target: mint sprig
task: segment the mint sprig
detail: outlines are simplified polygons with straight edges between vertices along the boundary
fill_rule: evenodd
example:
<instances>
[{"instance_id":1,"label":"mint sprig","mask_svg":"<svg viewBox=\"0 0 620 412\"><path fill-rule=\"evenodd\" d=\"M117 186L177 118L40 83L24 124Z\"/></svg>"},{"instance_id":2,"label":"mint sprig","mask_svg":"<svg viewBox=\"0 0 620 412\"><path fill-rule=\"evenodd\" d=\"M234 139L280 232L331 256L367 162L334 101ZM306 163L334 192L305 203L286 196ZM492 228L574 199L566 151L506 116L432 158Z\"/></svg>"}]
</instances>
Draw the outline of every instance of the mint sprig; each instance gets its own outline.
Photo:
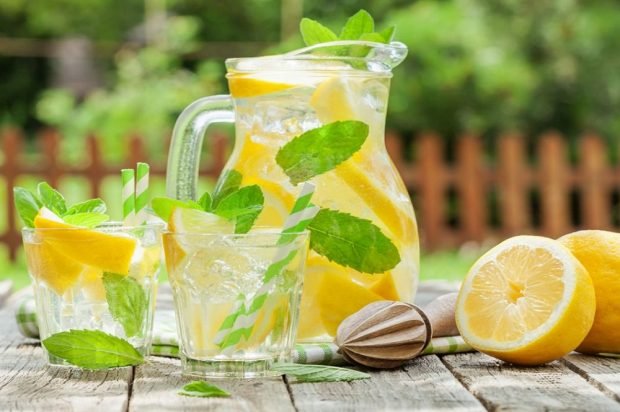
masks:
<instances>
[{"instance_id":1,"label":"mint sprig","mask_svg":"<svg viewBox=\"0 0 620 412\"><path fill-rule=\"evenodd\" d=\"M143 287L133 278L128 276L107 272L103 273L103 283L106 294L106 299L112 317L121 324L127 337L131 337L139 335L142 330L146 315L148 302Z\"/></svg>"},{"instance_id":2,"label":"mint sprig","mask_svg":"<svg viewBox=\"0 0 620 412\"><path fill-rule=\"evenodd\" d=\"M63 196L46 182L42 182L37 185L36 194L31 192L24 188L20 187L14 187L14 202L19 216L27 227L34 227L34 221L41 208L45 207L61 218L67 223L78 226L89 228L94 227L108 220L109 216L105 214L107 209L105 203L100 199L92 199L69 206L67 205Z\"/></svg>"},{"instance_id":3,"label":"mint sprig","mask_svg":"<svg viewBox=\"0 0 620 412\"><path fill-rule=\"evenodd\" d=\"M248 232L263 209L264 203L264 198L261 188L257 185L241 187L243 175L232 168L222 176L217 184L213 194L206 192L196 201L184 201L163 197L154 198L151 203L154 211L163 220L168 221L174 208L179 207L199 209L217 215L235 223L235 233L240 234Z\"/></svg>"},{"instance_id":4,"label":"mint sprig","mask_svg":"<svg viewBox=\"0 0 620 412\"><path fill-rule=\"evenodd\" d=\"M16 187L13 189L14 195L14 201L17 212L24 223L27 227L34 227L34 221L42 205L41 201L36 196L26 189L20 187Z\"/></svg>"},{"instance_id":5,"label":"mint sprig","mask_svg":"<svg viewBox=\"0 0 620 412\"><path fill-rule=\"evenodd\" d=\"M276 155L276 162L288 176L294 185L308 180L316 176L331 170L348 159L361 148L369 133L369 127L366 123L355 120L337 121L308 131L296 137L283 146Z\"/></svg>"},{"instance_id":6,"label":"mint sprig","mask_svg":"<svg viewBox=\"0 0 620 412\"><path fill-rule=\"evenodd\" d=\"M277 363L272 366L272 370L284 373L284 374L295 377L298 382L303 382L307 383L314 382L325 382L348 381L372 378L369 374L351 369L340 367L321 365L286 363Z\"/></svg>"},{"instance_id":7,"label":"mint sprig","mask_svg":"<svg viewBox=\"0 0 620 412\"><path fill-rule=\"evenodd\" d=\"M73 330L54 334L43 340L42 344L49 353L66 361L71 364L82 368L94 370L126 366L140 365L144 362L144 358L130 343L125 340L98 330Z\"/></svg>"},{"instance_id":8,"label":"mint sprig","mask_svg":"<svg viewBox=\"0 0 620 412\"><path fill-rule=\"evenodd\" d=\"M199 397L230 397L230 393L216 386L203 381L192 381L184 386L177 394L184 396Z\"/></svg>"},{"instance_id":9,"label":"mint sprig","mask_svg":"<svg viewBox=\"0 0 620 412\"><path fill-rule=\"evenodd\" d=\"M341 31L339 37L340 40L356 40L360 39L362 35L374 32L374 20L370 14L365 10L362 9L348 19Z\"/></svg>"},{"instance_id":10,"label":"mint sprig","mask_svg":"<svg viewBox=\"0 0 620 412\"><path fill-rule=\"evenodd\" d=\"M258 185L251 185L239 189L233 192L221 200L218 204L216 208L211 211L215 214L235 222L235 233L247 233L251 228L257 218L263 209L264 199L262 191Z\"/></svg>"},{"instance_id":11,"label":"mint sprig","mask_svg":"<svg viewBox=\"0 0 620 412\"><path fill-rule=\"evenodd\" d=\"M68 215L63 216L63 220L67 223L72 225L84 227L88 228L92 228L97 226L107 221L109 218L106 214L87 212L85 213L79 213Z\"/></svg>"},{"instance_id":12,"label":"mint sprig","mask_svg":"<svg viewBox=\"0 0 620 412\"><path fill-rule=\"evenodd\" d=\"M204 210L201 205L196 202L190 201L185 201L164 197L154 197L151 202L151 206L155 214L157 214L160 218L166 222L168 222L173 211L175 207L191 208L200 210Z\"/></svg>"},{"instance_id":13,"label":"mint sprig","mask_svg":"<svg viewBox=\"0 0 620 412\"><path fill-rule=\"evenodd\" d=\"M63 196L57 191L50 186L47 182L42 182L38 184L37 189L38 196L41 201L41 203L57 215L61 216L66 213L67 209L65 200Z\"/></svg>"},{"instance_id":14,"label":"mint sprig","mask_svg":"<svg viewBox=\"0 0 620 412\"><path fill-rule=\"evenodd\" d=\"M100 198L92 199L77 203L69 207L64 215L67 216L75 214L86 213L90 213L105 214L107 209L106 204Z\"/></svg>"},{"instance_id":15,"label":"mint sprig","mask_svg":"<svg viewBox=\"0 0 620 412\"><path fill-rule=\"evenodd\" d=\"M320 23L314 20L307 18L302 18L300 25L300 31L302 35L305 45L310 46L316 44L334 41L338 40L338 36L331 30Z\"/></svg>"},{"instance_id":16,"label":"mint sprig","mask_svg":"<svg viewBox=\"0 0 620 412\"><path fill-rule=\"evenodd\" d=\"M241 173L233 169L230 169L223 174L219 179L213 192L211 206L213 209L217 207L220 201L239 189L241 185L243 177Z\"/></svg>"},{"instance_id":17,"label":"mint sprig","mask_svg":"<svg viewBox=\"0 0 620 412\"><path fill-rule=\"evenodd\" d=\"M389 238L382 233L380 229L369 220L362 219L349 214L329 209L321 209L308 227L310 231L310 246L314 251L343 266L349 267L361 272L370 274L377 273L382 273L395 267L400 261L400 256L398 250Z\"/></svg>"},{"instance_id":18,"label":"mint sprig","mask_svg":"<svg viewBox=\"0 0 620 412\"><path fill-rule=\"evenodd\" d=\"M308 46L340 40L356 40L369 41L381 43L390 43L393 38L395 27L391 26L381 31L376 32L374 20L370 14L365 10L361 9L355 14L349 18L341 30L338 36L330 29L315 20L303 18L300 23L300 31L305 44ZM318 51L323 54L342 56L362 57L368 54L371 48L358 46L350 47L345 47L338 46Z\"/></svg>"}]
</instances>

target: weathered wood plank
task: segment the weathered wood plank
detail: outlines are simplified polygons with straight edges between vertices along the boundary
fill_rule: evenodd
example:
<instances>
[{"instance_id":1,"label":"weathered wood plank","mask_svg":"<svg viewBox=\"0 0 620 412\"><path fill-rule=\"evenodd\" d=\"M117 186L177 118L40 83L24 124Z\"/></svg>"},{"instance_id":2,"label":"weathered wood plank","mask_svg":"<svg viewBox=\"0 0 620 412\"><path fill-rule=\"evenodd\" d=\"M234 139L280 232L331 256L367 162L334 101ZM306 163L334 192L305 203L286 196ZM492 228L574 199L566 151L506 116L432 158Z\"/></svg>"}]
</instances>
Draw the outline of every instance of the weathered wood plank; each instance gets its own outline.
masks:
<instances>
[{"instance_id":1,"label":"weathered wood plank","mask_svg":"<svg viewBox=\"0 0 620 412\"><path fill-rule=\"evenodd\" d=\"M366 411L389 410L431 410L476 411L485 410L482 406L452 375L436 356L425 356L417 359L402 369L372 372L372 379L349 382L325 383L293 383L289 385L297 411Z\"/></svg>"},{"instance_id":2,"label":"weathered wood plank","mask_svg":"<svg viewBox=\"0 0 620 412\"><path fill-rule=\"evenodd\" d=\"M127 407L129 384L132 378L132 368L126 368L95 372L83 371L72 368L50 368L46 366L43 351L37 342L20 336L15 325L12 309L2 309L0 313L0 383L0 410L5 411L14 410L43 411L125 411Z\"/></svg>"},{"instance_id":3,"label":"weathered wood plank","mask_svg":"<svg viewBox=\"0 0 620 412\"><path fill-rule=\"evenodd\" d=\"M442 359L452 372L489 410L515 410L578 411L590 410L595 411L620 411L620 404L611 400L593 386L588 384L583 378L557 361L541 367L517 367L479 353L444 356Z\"/></svg>"},{"instance_id":4,"label":"weathered wood plank","mask_svg":"<svg viewBox=\"0 0 620 412\"><path fill-rule=\"evenodd\" d=\"M569 368L579 374L585 379L606 394L615 400L620 401L620 359L616 358L588 356L574 353L564 358L564 362Z\"/></svg>"},{"instance_id":5,"label":"weathered wood plank","mask_svg":"<svg viewBox=\"0 0 620 412\"><path fill-rule=\"evenodd\" d=\"M181 396L176 393L187 383L197 379L182 376L180 362L174 359L158 358L151 357L147 364L137 367L128 411L174 410L227 411L294 411L293 405L285 383L281 378L276 378L249 380L216 380L210 381L233 395L229 398L197 398Z\"/></svg>"}]
</instances>

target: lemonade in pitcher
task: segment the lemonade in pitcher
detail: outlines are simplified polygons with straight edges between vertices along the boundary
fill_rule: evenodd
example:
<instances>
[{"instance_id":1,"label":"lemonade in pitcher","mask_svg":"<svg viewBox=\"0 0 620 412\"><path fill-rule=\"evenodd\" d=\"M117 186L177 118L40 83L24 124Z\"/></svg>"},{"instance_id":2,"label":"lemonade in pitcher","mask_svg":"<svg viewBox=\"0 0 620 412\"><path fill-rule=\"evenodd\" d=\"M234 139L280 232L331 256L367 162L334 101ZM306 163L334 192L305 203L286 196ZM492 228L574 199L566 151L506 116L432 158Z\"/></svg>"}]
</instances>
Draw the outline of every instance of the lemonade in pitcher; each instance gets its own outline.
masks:
<instances>
[{"instance_id":1,"label":"lemonade in pitcher","mask_svg":"<svg viewBox=\"0 0 620 412\"><path fill-rule=\"evenodd\" d=\"M331 340L342 320L372 301L381 300L412 301L416 292L419 269L419 243L416 221L409 195L386 151L384 133L391 70L405 58L408 49L399 42L358 41L336 41L318 44L283 55L226 60L230 96L214 96L201 99L186 109L175 126L168 167L167 195L183 200L196 199L195 189L201 140L208 125L214 122L235 122L235 145L218 185L220 189L233 174L242 186L259 185L264 195L264 207L257 219L257 226L279 227L283 224L304 181L310 181L317 186L312 202L322 209L309 227L311 249L307 262L297 337L298 341Z\"/></svg>"}]
</instances>

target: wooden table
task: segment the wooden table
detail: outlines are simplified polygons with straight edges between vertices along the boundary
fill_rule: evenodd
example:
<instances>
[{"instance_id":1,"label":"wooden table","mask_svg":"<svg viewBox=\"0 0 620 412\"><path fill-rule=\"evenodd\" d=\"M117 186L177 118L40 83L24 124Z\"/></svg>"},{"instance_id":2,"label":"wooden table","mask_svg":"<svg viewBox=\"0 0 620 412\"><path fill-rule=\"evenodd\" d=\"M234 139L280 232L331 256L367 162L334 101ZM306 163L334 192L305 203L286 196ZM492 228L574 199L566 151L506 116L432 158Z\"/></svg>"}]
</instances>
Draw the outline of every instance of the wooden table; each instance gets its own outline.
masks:
<instances>
[{"instance_id":1,"label":"wooden table","mask_svg":"<svg viewBox=\"0 0 620 412\"><path fill-rule=\"evenodd\" d=\"M229 411L321 411L438 410L473 411L490 410L549 410L620 411L620 359L593 357L574 354L543 367L529 368L514 367L478 353L422 357L397 370L371 372L372 379L352 382L326 383L290 383L285 379L234 381L217 381L217 385L232 392L232 398L190 398L177 395L177 390L192 379L181 377L179 360L151 357L144 366L96 372L60 368L48 369L45 365L42 350L37 341L27 339L18 334L11 308L0 309L0 410L43 410L47 412L71 410L98 411L214 410Z\"/></svg>"}]
</instances>

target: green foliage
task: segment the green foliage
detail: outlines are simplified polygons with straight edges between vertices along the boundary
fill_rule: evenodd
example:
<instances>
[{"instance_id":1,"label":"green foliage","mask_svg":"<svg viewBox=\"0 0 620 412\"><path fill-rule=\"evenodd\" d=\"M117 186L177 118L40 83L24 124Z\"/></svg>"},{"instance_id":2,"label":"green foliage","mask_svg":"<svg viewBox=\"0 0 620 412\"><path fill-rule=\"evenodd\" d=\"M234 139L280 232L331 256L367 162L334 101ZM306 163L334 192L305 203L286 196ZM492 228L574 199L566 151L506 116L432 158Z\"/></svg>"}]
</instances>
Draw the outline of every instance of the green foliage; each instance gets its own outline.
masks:
<instances>
[{"instance_id":1,"label":"green foliage","mask_svg":"<svg viewBox=\"0 0 620 412\"><path fill-rule=\"evenodd\" d=\"M607 1L586 4L575 0L556 1L552 0L523 1L501 0L490 2L478 0L456 0L441 2L423 0L391 14L385 23L397 26L396 38L409 46L409 57L395 73L390 101L389 126L403 130L436 130L449 137L467 131L494 132L515 129L532 135L553 127L572 136L592 128L613 137L620 135L620 120L616 114L620 108L620 78L614 74L620 72L620 25L614 24L620 18L615 3Z\"/></svg>"},{"instance_id":2,"label":"green foliage","mask_svg":"<svg viewBox=\"0 0 620 412\"><path fill-rule=\"evenodd\" d=\"M0 20L4 33L16 37L42 37L76 35L81 35L97 40L117 40L125 37L128 31L142 18L144 11L144 0L129 0L115 4L107 0L90 0L86 1L66 0L3 0L0 4Z\"/></svg>"},{"instance_id":3,"label":"green foliage","mask_svg":"<svg viewBox=\"0 0 620 412\"><path fill-rule=\"evenodd\" d=\"M66 90L49 90L44 93L37 105L37 115L43 122L59 127L66 137L63 141L65 152L79 157L84 151L84 136L94 132L101 140L106 157L118 161L126 152L126 137L132 134L143 136L146 140L148 149L153 156L165 157L165 139L169 136L175 119L187 104L202 96L215 93L223 74L220 64L208 61L201 64L193 71L184 68L181 55L194 49L195 36L199 26L196 19L176 17L169 20L165 43L137 50L124 49L116 57L116 81L111 88L97 90L79 104Z\"/></svg>"}]
</instances>

